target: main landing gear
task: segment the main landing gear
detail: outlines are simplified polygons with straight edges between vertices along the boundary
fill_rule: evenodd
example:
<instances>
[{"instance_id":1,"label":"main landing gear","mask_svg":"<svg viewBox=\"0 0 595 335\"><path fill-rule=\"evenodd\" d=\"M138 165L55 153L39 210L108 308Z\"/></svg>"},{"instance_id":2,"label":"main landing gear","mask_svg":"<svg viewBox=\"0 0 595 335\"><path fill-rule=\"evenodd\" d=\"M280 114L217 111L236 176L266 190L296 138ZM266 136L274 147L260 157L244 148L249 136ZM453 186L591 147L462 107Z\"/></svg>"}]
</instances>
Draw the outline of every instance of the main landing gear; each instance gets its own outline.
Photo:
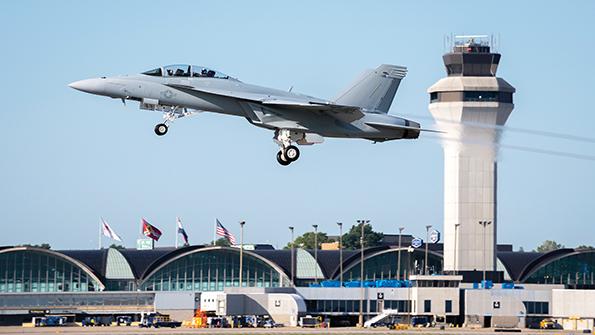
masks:
<instances>
[{"instance_id":1,"label":"main landing gear","mask_svg":"<svg viewBox=\"0 0 595 335\"><path fill-rule=\"evenodd\" d=\"M275 133L274 141L281 147L276 157L279 164L286 166L295 161L299 158L300 154L299 150L296 146L292 145L291 131L284 129L278 129Z\"/></svg>"},{"instance_id":2,"label":"main landing gear","mask_svg":"<svg viewBox=\"0 0 595 335\"><path fill-rule=\"evenodd\" d=\"M285 150L281 149L277 154L277 159L278 163L284 166L288 166L291 162L295 161L299 158L300 154L299 150L296 146L291 145L284 149Z\"/></svg>"}]
</instances>

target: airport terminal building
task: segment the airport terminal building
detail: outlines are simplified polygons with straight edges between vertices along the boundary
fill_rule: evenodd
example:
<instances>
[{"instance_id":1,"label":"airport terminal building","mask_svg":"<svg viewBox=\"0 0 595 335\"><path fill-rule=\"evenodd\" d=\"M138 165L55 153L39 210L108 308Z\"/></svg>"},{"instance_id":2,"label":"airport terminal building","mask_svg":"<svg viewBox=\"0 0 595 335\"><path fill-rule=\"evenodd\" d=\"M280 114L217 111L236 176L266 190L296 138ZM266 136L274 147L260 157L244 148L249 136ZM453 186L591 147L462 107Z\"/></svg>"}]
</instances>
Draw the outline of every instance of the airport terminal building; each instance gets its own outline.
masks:
<instances>
[{"instance_id":1,"label":"airport terminal building","mask_svg":"<svg viewBox=\"0 0 595 335\"><path fill-rule=\"evenodd\" d=\"M275 321L295 326L299 317L305 315L320 315L336 325L356 324L362 302L364 319L369 319L388 311L404 316L423 315L457 325L497 326L498 317L517 317L522 328L547 317L558 318L560 323L580 320L591 328L595 314L595 276L595 249L562 249L547 253L513 252L510 245L498 245L497 280L481 285L482 272L461 275L443 271L442 244L431 244L428 251L428 271L424 274L425 249L387 245L364 249L364 281L360 283L361 255L358 250L342 250L343 264L339 264L340 250L306 250L298 248L292 250L275 250L270 246L258 245L252 250L243 250L242 283L239 268L240 258L239 247L193 246L145 250L127 249L71 250L57 251L33 247L1 247L0 252L0 318L4 324L19 323L41 313L72 315L76 318L100 314L123 314L132 315L154 311L166 312L180 319L189 319L196 308L217 315L270 315ZM411 236L403 236L403 241L411 240Z\"/></svg>"}]
</instances>

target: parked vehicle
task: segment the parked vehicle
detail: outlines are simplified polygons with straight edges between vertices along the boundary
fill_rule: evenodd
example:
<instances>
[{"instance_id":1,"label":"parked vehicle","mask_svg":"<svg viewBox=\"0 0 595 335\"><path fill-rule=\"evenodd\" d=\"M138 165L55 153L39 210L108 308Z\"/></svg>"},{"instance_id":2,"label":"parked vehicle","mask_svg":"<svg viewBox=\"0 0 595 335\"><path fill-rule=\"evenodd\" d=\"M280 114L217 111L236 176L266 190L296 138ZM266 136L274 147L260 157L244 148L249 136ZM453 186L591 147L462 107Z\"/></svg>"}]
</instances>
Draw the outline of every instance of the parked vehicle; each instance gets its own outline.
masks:
<instances>
[{"instance_id":1,"label":"parked vehicle","mask_svg":"<svg viewBox=\"0 0 595 335\"><path fill-rule=\"evenodd\" d=\"M140 324L139 322L139 327L144 328L151 328L149 327L157 328L164 327L173 328L180 327L182 323L178 321L171 320L169 315L165 314L155 313L150 313L146 314L142 314Z\"/></svg>"},{"instance_id":2,"label":"parked vehicle","mask_svg":"<svg viewBox=\"0 0 595 335\"><path fill-rule=\"evenodd\" d=\"M305 317L301 317L299 321L299 326L303 328L308 327L315 328L320 326L321 321L318 317L306 316Z\"/></svg>"},{"instance_id":3,"label":"parked vehicle","mask_svg":"<svg viewBox=\"0 0 595 335\"><path fill-rule=\"evenodd\" d=\"M411 325L414 327L431 327L432 325L430 318L427 316L413 316L411 319Z\"/></svg>"},{"instance_id":4,"label":"parked vehicle","mask_svg":"<svg viewBox=\"0 0 595 335\"><path fill-rule=\"evenodd\" d=\"M117 326L121 326L122 325L127 326L131 326L132 321L132 317L130 316L117 316L116 319Z\"/></svg>"},{"instance_id":5,"label":"parked vehicle","mask_svg":"<svg viewBox=\"0 0 595 335\"><path fill-rule=\"evenodd\" d=\"M67 318L63 316L45 316L43 317L35 317L32 319L34 327L51 327L62 326L66 325Z\"/></svg>"},{"instance_id":6,"label":"parked vehicle","mask_svg":"<svg viewBox=\"0 0 595 335\"><path fill-rule=\"evenodd\" d=\"M89 316L91 317L86 317L82 320L82 324L84 327L97 326L111 326L111 325L113 321L113 317L111 316Z\"/></svg>"},{"instance_id":7,"label":"parked vehicle","mask_svg":"<svg viewBox=\"0 0 595 335\"><path fill-rule=\"evenodd\" d=\"M556 320L548 318L544 319L540 322L540 328L543 329L562 329L562 327Z\"/></svg>"}]
</instances>

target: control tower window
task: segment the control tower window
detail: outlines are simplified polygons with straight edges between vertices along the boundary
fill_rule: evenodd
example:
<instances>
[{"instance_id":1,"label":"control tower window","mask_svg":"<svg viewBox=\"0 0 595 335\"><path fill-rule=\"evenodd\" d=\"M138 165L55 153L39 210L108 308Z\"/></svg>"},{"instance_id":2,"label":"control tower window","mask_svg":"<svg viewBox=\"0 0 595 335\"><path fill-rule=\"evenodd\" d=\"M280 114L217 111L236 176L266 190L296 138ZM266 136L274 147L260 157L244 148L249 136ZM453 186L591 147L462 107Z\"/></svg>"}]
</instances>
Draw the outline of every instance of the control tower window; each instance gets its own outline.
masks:
<instances>
[{"instance_id":1,"label":"control tower window","mask_svg":"<svg viewBox=\"0 0 595 335\"><path fill-rule=\"evenodd\" d=\"M483 91L455 91L453 92L434 92L430 93L430 103L441 102L458 102L462 101L469 102L492 102L509 103L513 103L513 92Z\"/></svg>"},{"instance_id":2,"label":"control tower window","mask_svg":"<svg viewBox=\"0 0 595 335\"><path fill-rule=\"evenodd\" d=\"M430 101L433 102L438 101L438 92L432 92L430 95Z\"/></svg>"},{"instance_id":3,"label":"control tower window","mask_svg":"<svg viewBox=\"0 0 595 335\"><path fill-rule=\"evenodd\" d=\"M500 92L480 91L464 91L463 101L468 101L489 102L497 102L498 100L498 93Z\"/></svg>"}]
</instances>

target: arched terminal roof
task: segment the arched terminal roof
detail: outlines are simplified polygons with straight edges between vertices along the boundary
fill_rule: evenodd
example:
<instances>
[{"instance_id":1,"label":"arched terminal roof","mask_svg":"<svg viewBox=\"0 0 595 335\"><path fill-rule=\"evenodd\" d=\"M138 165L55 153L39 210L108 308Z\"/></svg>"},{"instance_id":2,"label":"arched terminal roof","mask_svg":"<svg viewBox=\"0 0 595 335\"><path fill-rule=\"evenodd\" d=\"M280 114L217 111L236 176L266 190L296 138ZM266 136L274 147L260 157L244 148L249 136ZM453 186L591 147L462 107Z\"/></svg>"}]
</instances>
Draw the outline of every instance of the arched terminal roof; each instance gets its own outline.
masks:
<instances>
[{"instance_id":1,"label":"arched terminal roof","mask_svg":"<svg viewBox=\"0 0 595 335\"><path fill-rule=\"evenodd\" d=\"M26 246L4 248L0 249L0 269L5 275L0 280L0 292L47 292L96 291L101 291L105 289L105 285L100 275L82 261L60 252L48 249ZM37 271L24 271L25 268L33 268L37 267Z\"/></svg>"},{"instance_id":2,"label":"arched terminal roof","mask_svg":"<svg viewBox=\"0 0 595 335\"><path fill-rule=\"evenodd\" d=\"M234 247L211 246L207 247L198 246L178 249L159 259L149 266L143 275L140 288L146 290L219 290L229 286L238 286L239 249ZM248 250L243 250L243 269L243 286L258 286L262 284L263 287L289 286L289 279L282 268L264 257ZM171 277L175 271L175 280Z\"/></svg>"}]
</instances>

